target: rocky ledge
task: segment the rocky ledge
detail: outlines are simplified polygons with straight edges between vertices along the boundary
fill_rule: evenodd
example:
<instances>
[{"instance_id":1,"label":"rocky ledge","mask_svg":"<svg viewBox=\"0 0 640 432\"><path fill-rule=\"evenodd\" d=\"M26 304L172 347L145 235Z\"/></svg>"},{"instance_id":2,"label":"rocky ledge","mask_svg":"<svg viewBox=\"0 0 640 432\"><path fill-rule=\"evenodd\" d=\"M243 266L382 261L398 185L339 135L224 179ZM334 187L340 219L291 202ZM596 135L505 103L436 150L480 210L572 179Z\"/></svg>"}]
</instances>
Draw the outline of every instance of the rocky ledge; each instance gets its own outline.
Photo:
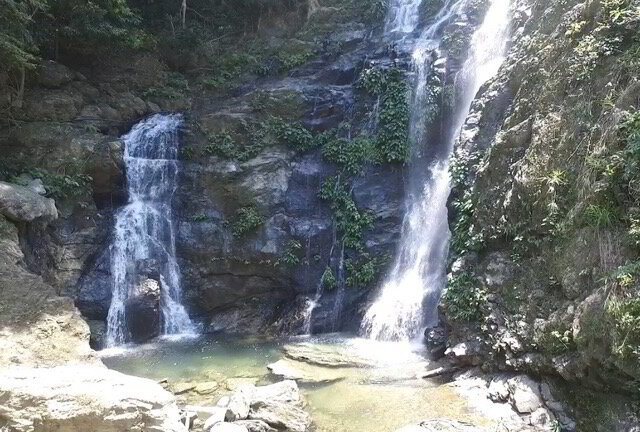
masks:
<instances>
[{"instance_id":1,"label":"rocky ledge","mask_svg":"<svg viewBox=\"0 0 640 432\"><path fill-rule=\"evenodd\" d=\"M71 432L99 431L104 432L141 431L187 432L173 396L151 380L128 376L99 365L70 365L51 368L31 368L25 367L11 368L0 377L0 422L11 432L28 432L42 430L55 430Z\"/></svg>"}]
</instances>

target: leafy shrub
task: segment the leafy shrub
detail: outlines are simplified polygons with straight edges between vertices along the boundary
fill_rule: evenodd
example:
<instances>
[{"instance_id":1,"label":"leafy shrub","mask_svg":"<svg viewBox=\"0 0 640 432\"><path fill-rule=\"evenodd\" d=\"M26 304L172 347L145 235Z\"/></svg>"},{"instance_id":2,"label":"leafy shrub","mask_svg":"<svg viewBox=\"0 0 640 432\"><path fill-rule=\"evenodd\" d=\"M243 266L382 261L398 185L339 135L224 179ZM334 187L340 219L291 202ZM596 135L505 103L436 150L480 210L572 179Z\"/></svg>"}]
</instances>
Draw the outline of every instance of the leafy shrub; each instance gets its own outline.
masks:
<instances>
[{"instance_id":1,"label":"leafy shrub","mask_svg":"<svg viewBox=\"0 0 640 432\"><path fill-rule=\"evenodd\" d=\"M613 319L615 327L614 334L614 353L624 360L631 359L635 361L640 360L640 298L621 298L611 299L608 303L607 311Z\"/></svg>"},{"instance_id":2,"label":"leafy shrub","mask_svg":"<svg viewBox=\"0 0 640 432\"><path fill-rule=\"evenodd\" d=\"M176 72L172 72L167 75L167 80L166 84L158 87L151 87L144 92L144 97L163 99L168 99L172 100L184 97L189 90L188 80L181 74Z\"/></svg>"},{"instance_id":3,"label":"leafy shrub","mask_svg":"<svg viewBox=\"0 0 640 432\"><path fill-rule=\"evenodd\" d=\"M327 290L331 291L336 289L337 287L337 280L333 272L330 267L326 267L326 268L321 278L321 282L324 288Z\"/></svg>"},{"instance_id":4,"label":"leafy shrub","mask_svg":"<svg viewBox=\"0 0 640 432\"><path fill-rule=\"evenodd\" d=\"M455 211L455 217L452 228L451 248L454 256L461 256L468 252L477 250L483 244L483 236L479 233L474 233L474 228L473 224L474 216L474 203L472 189L468 182L468 178L469 170L476 158L476 154L469 154L459 151L452 156L450 160L449 171L452 187L460 192L452 199L452 206Z\"/></svg>"},{"instance_id":5,"label":"leafy shrub","mask_svg":"<svg viewBox=\"0 0 640 432\"><path fill-rule=\"evenodd\" d=\"M328 160L339 165L350 174L355 175L361 174L367 164L376 160L376 150L374 142L368 136L361 136L352 140L345 138L341 138L333 135L327 138L322 148L322 154Z\"/></svg>"},{"instance_id":6,"label":"leafy shrub","mask_svg":"<svg viewBox=\"0 0 640 432\"><path fill-rule=\"evenodd\" d=\"M568 352L575 351L576 345L573 339L573 334L572 329L561 326L556 326L556 327L548 329L543 335L539 342L540 348L545 352L555 355L563 354Z\"/></svg>"},{"instance_id":7,"label":"leafy shrub","mask_svg":"<svg viewBox=\"0 0 640 432\"><path fill-rule=\"evenodd\" d=\"M450 279L444 295L444 301L448 314L453 320L466 322L479 321L484 317L484 313L486 308L487 298L485 290L480 287L477 280L469 273L461 273Z\"/></svg>"},{"instance_id":8,"label":"leafy shrub","mask_svg":"<svg viewBox=\"0 0 640 432\"><path fill-rule=\"evenodd\" d=\"M346 285L351 288L366 288L375 280L377 273L377 269L378 267L375 259L368 259L368 254L363 254L364 261L363 263L361 258L358 263L348 258L345 262L346 270L347 274Z\"/></svg>"},{"instance_id":9,"label":"leafy shrub","mask_svg":"<svg viewBox=\"0 0 640 432\"><path fill-rule=\"evenodd\" d=\"M615 208L611 203L607 202L602 204L590 204L585 211L585 220L588 225L598 229L607 229L612 227L618 219Z\"/></svg>"},{"instance_id":10,"label":"leafy shrub","mask_svg":"<svg viewBox=\"0 0 640 432\"><path fill-rule=\"evenodd\" d=\"M219 134L212 134L207 136L209 143L205 147L205 152L210 155L214 155L230 159L239 158L239 153L233 138L228 133L221 133Z\"/></svg>"},{"instance_id":11,"label":"leafy shrub","mask_svg":"<svg viewBox=\"0 0 640 432\"><path fill-rule=\"evenodd\" d=\"M41 179L46 191L46 196L58 200L62 200L89 196L91 192L91 184L93 180L91 176L82 173L74 174L54 174L42 169L33 169L28 172L34 178Z\"/></svg>"},{"instance_id":12,"label":"leafy shrub","mask_svg":"<svg viewBox=\"0 0 640 432\"><path fill-rule=\"evenodd\" d=\"M276 138L293 149L302 152L307 151L317 146L317 142L311 132L299 123L293 122L288 122L276 117L271 117L266 123L266 127L269 132L273 133Z\"/></svg>"},{"instance_id":13,"label":"leafy shrub","mask_svg":"<svg viewBox=\"0 0 640 432\"><path fill-rule=\"evenodd\" d=\"M330 207L334 213L338 231L341 233L345 247L360 251L364 249L362 242L364 231L370 228L373 224L373 216L368 213L359 211L346 185L338 179L330 178L323 183L319 196L322 199L329 202Z\"/></svg>"},{"instance_id":14,"label":"leafy shrub","mask_svg":"<svg viewBox=\"0 0 640 432\"><path fill-rule=\"evenodd\" d=\"M232 232L235 237L241 237L253 231L263 224L264 220L256 208L252 206L248 207L243 207L237 210L235 215L235 219L232 224Z\"/></svg>"},{"instance_id":15,"label":"leafy shrub","mask_svg":"<svg viewBox=\"0 0 640 432\"><path fill-rule=\"evenodd\" d=\"M292 266L300 264L300 259L298 255L300 250L302 249L302 245L296 240L288 240L285 250L280 258L277 260L276 265L283 265Z\"/></svg>"},{"instance_id":16,"label":"leafy shrub","mask_svg":"<svg viewBox=\"0 0 640 432\"><path fill-rule=\"evenodd\" d=\"M409 155L409 144L408 139L409 119L408 88L403 72L399 69L382 70L378 68L370 68L362 71L357 85L372 95L380 98L380 109L376 145L381 161L392 163L405 163Z\"/></svg>"}]
</instances>

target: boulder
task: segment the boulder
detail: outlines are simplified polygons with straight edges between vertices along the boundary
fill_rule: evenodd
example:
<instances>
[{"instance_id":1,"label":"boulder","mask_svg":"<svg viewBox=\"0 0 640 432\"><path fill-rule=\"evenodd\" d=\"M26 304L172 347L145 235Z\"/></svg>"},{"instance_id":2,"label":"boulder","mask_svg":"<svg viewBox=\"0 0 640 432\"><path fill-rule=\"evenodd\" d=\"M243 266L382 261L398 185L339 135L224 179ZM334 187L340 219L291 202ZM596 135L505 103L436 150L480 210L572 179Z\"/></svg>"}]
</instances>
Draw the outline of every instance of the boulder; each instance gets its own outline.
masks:
<instances>
[{"instance_id":1,"label":"boulder","mask_svg":"<svg viewBox=\"0 0 640 432\"><path fill-rule=\"evenodd\" d=\"M196 387L196 383L186 382L180 382L178 383L173 384L169 387L171 391L171 392L175 394L175 395L179 395L187 393L195 389Z\"/></svg>"},{"instance_id":2,"label":"boulder","mask_svg":"<svg viewBox=\"0 0 640 432\"><path fill-rule=\"evenodd\" d=\"M495 376L491 381L488 388L488 396L491 401L496 402L506 402L510 395L508 383L508 377L502 376Z\"/></svg>"},{"instance_id":3,"label":"boulder","mask_svg":"<svg viewBox=\"0 0 640 432\"><path fill-rule=\"evenodd\" d=\"M422 422L418 425L409 425L396 430L396 432L483 432L488 430L486 429L480 428L471 424L457 421L443 420L431 420Z\"/></svg>"},{"instance_id":4,"label":"boulder","mask_svg":"<svg viewBox=\"0 0 640 432\"><path fill-rule=\"evenodd\" d=\"M434 326L426 329L424 333L425 340L425 344L427 348L427 352L429 359L436 360L444 356L446 350L447 340L447 336L446 329L441 326Z\"/></svg>"},{"instance_id":5,"label":"boulder","mask_svg":"<svg viewBox=\"0 0 640 432\"><path fill-rule=\"evenodd\" d=\"M542 398L540 392L539 384L529 377L525 375L518 375L508 380L507 385L509 389L510 399L516 411L522 414L532 413L543 406Z\"/></svg>"},{"instance_id":6,"label":"boulder","mask_svg":"<svg viewBox=\"0 0 640 432\"><path fill-rule=\"evenodd\" d=\"M233 421L246 419L249 413L250 405L253 395L253 390L256 388L252 385L241 385L231 396L223 398L218 402L218 406L226 408L225 421Z\"/></svg>"},{"instance_id":7,"label":"boulder","mask_svg":"<svg viewBox=\"0 0 640 432\"><path fill-rule=\"evenodd\" d=\"M260 420L242 420L234 423L235 424L243 426L250 432L276 432L277 430L273 428L266 423Z\"/></svg>"},{"instance_id":8,"label":"boulder","mask_svg":"<svg viewBox=\"0 0 640 432\"><path fill-rule=\"evenodd\" d=\"M247 386L244 391L251 395L251 404L263 401L274 401L288 403L299 403L301 400L299 389L295 381L288 380L270 385L257 387L253 386ZM248 393L252 391L254 393Z\"/></svg>"},{"instance_id":9,"label":"boulder","mask_svg":"<svg viewBox=\"0 0 640 432\"><path fill-rule=\"evenodd\" d=\"M89 341L91 348L98 350L102 349L104 346L107 334L107 325L105 321L99 320L87 320L87 324L89 325L90 333L90 341Z\"/></svg>"},{"instance_id":10,"label":"boulder","mask_svg":"<svg viewBox=\"0 0 640 432\"><path fill-rule=\"evenodd\" d=\"M301 408L303 401L299 390L295 381L288 380L270 385L257 387L252 384L242 384L230 396L219 399L218 406L226 410L224 418L226 422L238 422L246 419L254 422L247 424L247 429L262 431L271 429L264 429L262 423L280 430L284 429L294 432L305 432L310 425L311 417Z\"/></svg>"},{"instance_id":11,"label":"boulder","mask_svg":"<svg viewBox=\"0 0 640 432\"><path fill-rule=\"evenodd\" d=\"M544 407L540 407L530 414L530 425L541 428L552 428L555 421L555 418L551 412Z\"/></svg>"},{"instance_id":12,"label":"boulder","mask_svg":"<svg viewBox=\"0 0 640 432\"><path fill-rule=\"evenodd\" d=\"M466 366L476 366L482 364L484 356L483 346L481 341L477 340L468 341L459 343L449 348L445 351L445 355L457 365Z\"/></svg>"},{"instance_id":13,"label":"boulder","mask_svg":"<svg viewBox=\"0 0 640 432\"><path fill-rule=\"evenodd\" d=\"M218 383L214 381L207 381L205 382L199 382L193 390L196 393L200 395L208 395L214 393L215 391L218 387Z\"/></svg>"},{"instance_id":14,"label":"boulder","mask_svg":"<svg viewBox=\"0 0 640 432\"><path fill-rule=\"evenodd\" d=\"M212 429L216 424L225 422L225 417L227 410L221 407L214 407L210 409L206 408L206 409L209 413L209 417L207 419L204 424L203 429L206 432ZM195 411L202 412L201 410L205 409L205 408L201 408Z\"/></svg>"},{"instance_id":15,"label":"boulder","mask_svg":"<svg viewBox=\"0 0 640 432\"><path fill-rule=\"evenodd\" d=\"M209 430L211 432L249 432L245 426L234 423L228 423L222 422L224 423L217 423L212 426Z\"/></svg>"},{"instance_id":16,"label":"boulder","mask_svg":"<svg viewBox=\"0 0 640 432\"><path fill-rule=\"evenodd\" d=\"M284 346L283 351L285 356L290 359L315 365L327 367L368 367L375 366L375 362L371 359L364 358L344 347L307 343L303 342Z\"/></svg>"},{"instance_id":17,"label":"boulder","mask_svg":"<svg viewBox=\"0 0 640 432\"><path fill-rule=\"evenodd\" d=\"M58 213L53 199L46 198L35 192L29 187L17 185L0 181L0 213L13 221L24 222L42 221L47 222L57 219Z\"/></svg>"},{"instance_id":18,"label":"boulder","mask_svg":"<svg viewBox=\"0 0 640 432\"><path fill-rule=\"evenodd\" d=\"M136 288L136 289L127 300L125 304L125 310L128 329L132 337L132 340L138 343L146 341L160 335L161 318L160 303L160 286L158 282L152 279L144 279Z\"/></svg>"},{"instance_id":19,"label":"boulder","mask_svg":"<svg viewBox=\"0 0 640 432\"><path fill-rule=\"evenodd\" d=\"M309 364L288 359L281 359L266 366L272 374L287 380L292 380L305 383L332 383L344 379L345 376L341 369L320 367Z\"/></svg>"},{"instance_id":20,"label":"boulder","mask_svg":"<svg viewBox=\"0 0 640 432\"><path fill-rule=\"evenodd\" d=\"M30 432L36 430L55 430L69 432L82 432L93 431L108 432L141 431L186 432L187 428L181 421L180 412L172 395L150 380L125 375L96 364L61 366L53 368L9 368L0 375L0 393L3 401L0 413L0 424L15 432Z\"/></svg>"},{"instance_id":21,"label":"boulder","mask_svg":"<svg viewBox=\"0 0 640 432\"><path fill-rule=\"evenodd\" d=\"M252 404L248 417L250 420L260 420L279 430L287 430L291 432L306 432L311 424L311 417L307 412L297 406L288 403L276 401L259 401Z\"/></svg>"},{"instance_id":22,"label":"boulder","mask_svg":"<svg viewBox=\"0 0 640 432\"><path fill-rule=\"evenodd\" d=\"M46 190L43 183L39 178L35 179L28 174L21 174L20 176L16 177L13 181L19 185L27 187L40 195L46 195Z\"/></svg>"},{"instance_id":23,"label":"boulder","mask_svg":"<svg viewBox=\"0 0 640 432\"><path fill-rule=\"evenodd\" d=\"M38 73L37 78L38 84L48 88L59 88L75 79L75 73L65 66L54 61L43 61L38 67Z\"/></svg>"}]
</instances>

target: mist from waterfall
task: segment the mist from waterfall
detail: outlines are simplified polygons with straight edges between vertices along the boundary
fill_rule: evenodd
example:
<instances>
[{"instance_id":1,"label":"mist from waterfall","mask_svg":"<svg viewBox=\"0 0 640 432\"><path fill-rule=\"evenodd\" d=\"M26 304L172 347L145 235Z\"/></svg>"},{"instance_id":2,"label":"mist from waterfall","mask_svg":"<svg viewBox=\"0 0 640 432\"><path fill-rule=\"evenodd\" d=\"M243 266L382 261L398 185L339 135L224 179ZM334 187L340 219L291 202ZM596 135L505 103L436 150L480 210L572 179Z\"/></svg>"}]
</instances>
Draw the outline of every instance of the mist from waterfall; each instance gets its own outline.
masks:
<instances>
[{"instance_id":1,"label":"mist from waterfall","mask_svg":"<svg viewBox=\"0 0 640 432\"><path fill-rule=\"evenodd\" d=\"M443 149L424 166L413 166L413 171L420 170L424 173L415 190L411 191L407 199L408 210L404 220L399 248L393 268L383 284L379 296L366 313L361 326L362 333L373 339L388 340L410 340L420 333L424 327L437 323L437 306L441 292L446 283L446 266L449 238L447 202L450 191L449 167L448 160L474 98L483 83L495 75L503 61L509 36L509 0L492 0L481 25L473 35L467 58L455 78L455 106L441 143ZM410 138L413 150L431 146L424 122L426 107L426 94L430 69L429 54L440 42L434 39L440 26L463 7L466 0L460 0L454 3L447 2L429 27L425 29L415 44L412 61L415 74L415 79L410 107L411 111ZM393 23L387 27L402 27L395 22L410 11L417 11L422 0L409 1L397 0L397 6L405 7L406 11L394 11L390 16Z\"/></svg>"},{"instance_id":2,"label":"mist from waterfall","mask_svg":"<svg viewBox=\"0 0 640 432\"><path fill-rule=\"evenodd\" d=\"M178 130L182 123L182 116L177 114L167 115L158 114L138 123L122 138L125 145L124 159L128 184L129 202L117 212L114 233L114 239L110 249L111 260L112 298L107 320L107 346L112 347L128 342L130 337L127 327L126 301L135 292L143 277L139 267L150 264L158 274L160 290L160 304L162 332L166 334L191 333L194 329L186 311L180 302L182 296L180 274L175 252L175 235L172 218L171 201L177 185Z\"/></svg>"}]
</instances>

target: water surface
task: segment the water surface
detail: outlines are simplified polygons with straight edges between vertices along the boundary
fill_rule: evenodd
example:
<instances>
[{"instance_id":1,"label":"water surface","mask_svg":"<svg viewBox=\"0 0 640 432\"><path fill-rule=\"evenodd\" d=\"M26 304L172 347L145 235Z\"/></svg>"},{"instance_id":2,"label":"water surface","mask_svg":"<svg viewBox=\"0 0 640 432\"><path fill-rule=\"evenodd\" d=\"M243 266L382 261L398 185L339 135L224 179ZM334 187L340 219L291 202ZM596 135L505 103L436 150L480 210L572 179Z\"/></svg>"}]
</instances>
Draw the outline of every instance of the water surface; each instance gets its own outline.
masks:
<instances>
[{"instance_id":1,"label":"water surface","mask_svg":"<svg viewBox=\"0 0 640 432\"><path fill-rule=\"evenodd\" d=\"M305 396L314 421L314 430L324 432L384 432L393 431L405 425L427 419L446 418L482 424L486 424L452 388L418 378L428 365L419 347L406 343L380 342L339 335L273 340L209 337L185 340L164 340L132 348L103 352L103 360L107 366L125 373L158 380L165 379L174 382L215 381L219 383L219 392L205 397L204 403L215 404L218 398L227 393L239 383L250 382L265 384L280 380L268 372L267 365L286 357L283 350L287 347L299 347L312 348L348 363L358 364L358 367L326 367L307 362L290 361L290 365L296 365L319 380L326 378L325 382L301 382L300 386Z\"/></svg>"}]
</instances>

